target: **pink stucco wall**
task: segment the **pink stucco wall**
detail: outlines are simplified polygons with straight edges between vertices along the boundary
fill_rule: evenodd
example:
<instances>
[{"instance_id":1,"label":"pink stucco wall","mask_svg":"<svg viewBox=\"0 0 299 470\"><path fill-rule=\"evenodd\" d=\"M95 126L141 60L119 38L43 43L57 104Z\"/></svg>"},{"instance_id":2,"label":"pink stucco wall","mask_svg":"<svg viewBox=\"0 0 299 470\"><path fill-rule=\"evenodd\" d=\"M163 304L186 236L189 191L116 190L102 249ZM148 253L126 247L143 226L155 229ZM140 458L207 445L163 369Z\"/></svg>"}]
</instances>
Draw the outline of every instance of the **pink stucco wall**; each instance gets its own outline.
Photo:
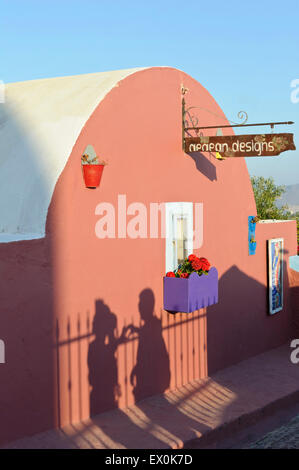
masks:
<instances>
[{"instance_id":1,"label":"pink stucco wall","mask_svg":"<svg viewBox=\"0 0 299 470\"><path fill-rule=\"evenodd\" d=\"M299 338L299 272L289 268L289 274L290 296L292 307L292 314L291 332L292 338Z\"/></svg>"},{"instance_id":2,"label":"pink stucco wall","mask_svg":"<svg viewBox=\"0 0 299 470\"><path fill-rule=\"evenodd\" d=\"M0 244L0 335L5 343L5 364L0 364L0 443L55 426L54 390L53 386L54 368L54 361L53 346L54 342L53 321L53 294L51 250L48 237L47 239Z\"/></svg>"},{"instance_id":3,"label":"pink stucco wall","mask_svg":"<svg viewBox=\"0 0 299 470\"><path fill-rule=\"evenodd\" d=\"M114 407L124 407L147 396L175 387L283 343L289 338L292 311L288 287L288 270L285 269L285 305L283 311L271 317L267 313L267 273L266 242L268 238L281 237L285 239L286 258L296 252L296 223L258 224L256 236L258 244L256 256L248 256L248 215L255 215L255 204L245 160L241 159L218 161L208 155L198 155L192 159L181 150L181 83L190 90L186 97L187 106L201 106L197 111L201 125L213 125L226 121L221 110L210 95L199 83L180 71L167 68L154 68L137 73L124 80L107 95L86 124L74 146L68 162L56 186L48 216L47 235L45 241L8 244L1 247L4 256L1 260L4 280L1 310L5 312L4 330L9 339L8 362L5 366L7 386L1 388L0 402L5 404L7 419L0 427L0 440L12 439L16 428L19 435L73 422ZM163 311L162 280L165 270L165 241L161 239L97 239L94 226L99 218L94 211L99 202L109 202L117 206L118 194L126 194L128 204L141 201L149 208L150 202L187 201L204 203L204 241L199 253L209 259L219 272L219 303L202 311L174 316ZM79 158L87 144L92 144L100 156L108 160L99 190L89 190L84 187ZM127 325L135 325L128 341L121 341L121 332ZM20 386L15 387L14 379L17 375ZM11 261L11 252L15 257L15 265ZM21 284L21 289L16 291L15 284ZM10 424L13 416L15 427Z\"/></svg>"}]
</instances>

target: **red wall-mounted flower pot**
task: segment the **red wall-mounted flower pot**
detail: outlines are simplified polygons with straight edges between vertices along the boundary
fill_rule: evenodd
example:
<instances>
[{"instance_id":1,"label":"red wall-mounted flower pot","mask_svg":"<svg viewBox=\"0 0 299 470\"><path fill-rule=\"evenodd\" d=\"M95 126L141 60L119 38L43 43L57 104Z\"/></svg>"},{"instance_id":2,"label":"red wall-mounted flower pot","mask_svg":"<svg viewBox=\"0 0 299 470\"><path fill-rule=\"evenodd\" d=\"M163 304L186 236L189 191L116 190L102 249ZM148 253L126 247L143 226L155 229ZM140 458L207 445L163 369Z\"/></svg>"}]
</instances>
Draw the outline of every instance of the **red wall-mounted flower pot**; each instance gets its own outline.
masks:
<instances>
[{"instance_id":1,"label":"red wall-mounted flower pot","mask_svg":"<svg viewBox=\"0 0 299 470\"><path fill-rule=\"evenodd\" d=\"M98 164L100 165L96 165L86 164L88 165L83 165L82 164L84 181L87 188L97 188L100 184L101 179L104 167L104 165Z\"/></svg>"}]
</instances>

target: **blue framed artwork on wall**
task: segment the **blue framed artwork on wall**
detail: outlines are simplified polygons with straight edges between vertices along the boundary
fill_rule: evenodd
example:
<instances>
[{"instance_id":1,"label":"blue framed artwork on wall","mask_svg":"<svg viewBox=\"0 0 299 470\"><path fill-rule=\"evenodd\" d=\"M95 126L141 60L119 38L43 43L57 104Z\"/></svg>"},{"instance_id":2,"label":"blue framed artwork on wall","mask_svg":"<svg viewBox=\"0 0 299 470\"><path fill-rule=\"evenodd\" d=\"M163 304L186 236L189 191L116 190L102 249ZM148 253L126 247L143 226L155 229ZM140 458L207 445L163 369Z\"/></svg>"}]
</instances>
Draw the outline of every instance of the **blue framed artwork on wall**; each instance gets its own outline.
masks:
<instances>
[{"instance_id":1,"label":"blue framed artwork on wall","mask_svg":"<svg viewBox=\"0 0 299 470\"><path fill-rule=\"evenodd\" d=\"M256 251L256 246L257 244L255 239L256 221L256 216L249 216L248 219L248 247L249 255L255 255Z\"/></svg>"},{"instance_id":2,"label":"blue framed artwork on wall","mask_svg":"<svg viewBox=\"0 0 299 470\"><path fill-rule=\"evenodd\" d=\"M269 314L275 314L283 309L283 238L277 238L268 240L268 253L269 285Z\"/></svg>"}]
</instances>

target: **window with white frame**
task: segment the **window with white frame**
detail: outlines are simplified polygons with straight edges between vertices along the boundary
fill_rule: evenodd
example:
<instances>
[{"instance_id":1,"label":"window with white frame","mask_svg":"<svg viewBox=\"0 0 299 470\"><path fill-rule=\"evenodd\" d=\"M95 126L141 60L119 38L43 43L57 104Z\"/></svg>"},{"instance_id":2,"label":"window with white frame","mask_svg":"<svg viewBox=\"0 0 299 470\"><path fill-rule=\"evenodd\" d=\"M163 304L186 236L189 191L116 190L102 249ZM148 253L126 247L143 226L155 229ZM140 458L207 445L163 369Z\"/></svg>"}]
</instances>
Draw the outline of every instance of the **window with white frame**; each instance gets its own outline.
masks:
<instances>
[{"instance_id":1,"label":"window with white frame","mask_svg":"<svg viewBox=\"0 0 299 470\"><path fill-rule=\"evenodd\" d=\"M181 262L193 251L193 202L170 202L165 204L166 228L166 272L175 270Z\"/></svg>"}]
</instances>

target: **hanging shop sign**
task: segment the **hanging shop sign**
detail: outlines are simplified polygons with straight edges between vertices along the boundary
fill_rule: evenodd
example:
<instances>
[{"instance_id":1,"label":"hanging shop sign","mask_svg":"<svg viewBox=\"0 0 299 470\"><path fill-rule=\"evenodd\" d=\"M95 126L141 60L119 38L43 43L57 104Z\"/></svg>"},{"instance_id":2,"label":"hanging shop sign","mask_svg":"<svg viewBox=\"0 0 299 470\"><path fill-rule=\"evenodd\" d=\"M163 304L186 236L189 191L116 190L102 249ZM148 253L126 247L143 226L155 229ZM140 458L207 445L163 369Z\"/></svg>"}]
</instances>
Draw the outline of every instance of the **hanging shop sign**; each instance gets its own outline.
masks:
<instances>
[{"instance_id":1,"label":"hanging shop sign","mask_svg":"<svg viewBox=\"0 0 299 470\"><path fill-rule=\"evenodd\" d=\"M230 135L228 136L207 136L189 137L184 139L184 149L186 153L201 152L219 153L223 158L236 157L253 157L276 156L283 152L296 149L293 138L293 134L289 133L280 133L278 134Z\"/></svg>"}]
</instances>

